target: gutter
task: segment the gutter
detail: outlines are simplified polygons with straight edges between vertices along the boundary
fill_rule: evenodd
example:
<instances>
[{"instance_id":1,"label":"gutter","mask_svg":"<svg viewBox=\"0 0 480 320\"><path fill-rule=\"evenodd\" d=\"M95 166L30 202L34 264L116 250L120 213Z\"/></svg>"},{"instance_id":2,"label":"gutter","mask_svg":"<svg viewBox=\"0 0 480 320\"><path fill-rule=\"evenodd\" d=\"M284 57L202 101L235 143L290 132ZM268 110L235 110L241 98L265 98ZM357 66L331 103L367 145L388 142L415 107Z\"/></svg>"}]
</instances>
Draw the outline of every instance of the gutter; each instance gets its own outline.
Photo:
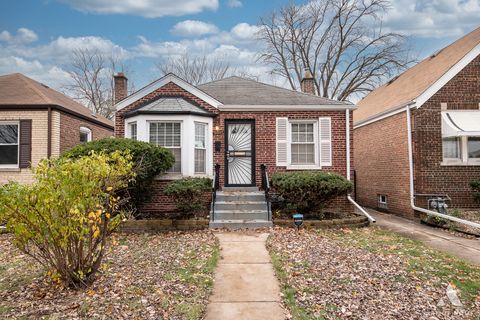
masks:
<instances>
[{"instance_id":1,"label":"gutter","mask_svg":"<svg viewBox=\"0 0 480 320\"><path fill-rule=\"evenodd\" d=\"M350 110L346 108L346 164L346 172L347 180L351 182L351 174L350 169L351 171L350 157L351 159L350 152ZM346 196L350 203L351 203L365 216L366 216L370 223L375 223L376 221L371 215L352 198L350 194Z\"/></svg>"},{"instance_id":2,"label":"gutter","mask_svg":"<svg viewBox=\"0 0 480 320\"><path fill-rule=\"evenodd\" d=\"M415 206L414 178L414 174L413 153L412 141L411 124L411 112L409 106L405 108L407 116L408 144L409 166L410 192L410 203L413 210L428 214L429 215L434 216L448 220L463 224L480 229L480 224L448 215L442 214L435 211L429 210L419 207Z\"/></svg>"}]
</instances>

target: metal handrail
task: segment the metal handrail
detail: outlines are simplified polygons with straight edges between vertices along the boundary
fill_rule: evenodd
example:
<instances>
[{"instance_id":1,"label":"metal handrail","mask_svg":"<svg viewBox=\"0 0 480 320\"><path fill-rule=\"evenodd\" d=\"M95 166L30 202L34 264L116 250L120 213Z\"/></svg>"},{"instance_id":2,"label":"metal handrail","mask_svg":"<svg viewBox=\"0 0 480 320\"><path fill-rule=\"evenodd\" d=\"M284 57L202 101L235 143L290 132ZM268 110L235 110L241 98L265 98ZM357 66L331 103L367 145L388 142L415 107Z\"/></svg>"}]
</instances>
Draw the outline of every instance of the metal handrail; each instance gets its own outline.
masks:
<instances>
[{"instance_id":1,"label":"metal handrail","mask_svg":"<svg viewBox=\"0 0 480 320\"><path fill-rule=\"evenodd\" d=\"M267 167L264 163L260 165L262 180L262 189L264 190L265 194L265 198L267 203L268 221L271 221L271 209L269 193L270 189L270 185L269 180Z\"/></svg>"},{"instance_id":2,"label":"metal handrail","mask_svg":"<svg viewBox=\"0 0 480 320\"><path fill-rule=\"evenodd\" d=\"M219 189L219 183L220 169L220 165L218 164L216 164L214 170L214 174L212 182L212 195L211 214L211 218L210 216L211 221L214 221L215 219L215 206L217 190Z\"/></svg>"}]
</instances>

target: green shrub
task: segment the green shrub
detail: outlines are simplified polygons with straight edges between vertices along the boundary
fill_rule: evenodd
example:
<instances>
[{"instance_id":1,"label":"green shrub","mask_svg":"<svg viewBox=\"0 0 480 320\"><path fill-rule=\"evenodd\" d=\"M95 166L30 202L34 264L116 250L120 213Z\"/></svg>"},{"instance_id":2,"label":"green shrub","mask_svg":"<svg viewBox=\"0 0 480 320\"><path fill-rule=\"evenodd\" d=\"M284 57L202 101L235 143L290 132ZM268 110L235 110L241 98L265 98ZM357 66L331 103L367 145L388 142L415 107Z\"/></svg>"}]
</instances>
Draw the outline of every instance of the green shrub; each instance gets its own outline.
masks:
<instances>
[{"instance_id":1,"label":"green shrub","mask_svg":"<svg viewBox=\"0 0 480 320\"><path fill-rule=\"evenodd\" d=\"M298 210L303 213L317 212L322 210L328 203L338 196L345 195L353 191L353 184L344 177L334 173L329 173L321 171L302 171L298 172L275 173L272 177L272 187L287 201L287 207Z\"/></svg>"},{"instance_id":2,"label":"green shrub","mask_svg":"<svg viewBox=\"0 0 480 320\"><path fill-rule=\"evenodd\" d=\"M99 269L107 246L107 237L121 222L123 215L119 210L119 205L123 200L117 194L128 186L129 181L133 178L131 156L128 152L115 152L111 154L93 152L89 155L75 160L63 158L52 160L42 160L35 170L35 182L30 185L11 183L0 188L0 217L7 222L7 228L14 236L14 244L22 251L33 258L47 269L54 280L73 287L81 287L90 283Z\"/></svg>"},{"instance_id":3,"label":"green shrub","mask_svg":"<svg viewBox=\"0 0 480 320\"><path fill-rule=\"evenodd\" d=\"M209 178L195 178L189 177L170 182L166 187L164 191L165 194L173 197L176 204L177 210L184 214L184 217L190 217L196 214L195 213L204 211L208 208L209 198L205 197L205 193L211 190L212 180Z\"/></svg>"},{"instance_id":4,"label":"green shrub","mask_svg":"<svg viewBox=\"0 0 480 320\"><path fill-rule=\"evenodd\" d=\"M73 158L78 158L89 154L92 150L97 152L102 151L109 153L117 150L122 151L128 150L133 157L134 167L134 171L136 174L136 179L130 184L129 191L133 204L133 211L136 212L140 205L150 199L152 187L151 186L156 176L165 172L173 166L175 160L173 154L168 150L162 147L157 146L150 143L138 141L130 139L116 138L107 138L100 140L94 141L79 145L64 153L62 157Z\"/></svg>"},{"instance_id":5,"label":"green shrub","mask_svg":"<svg viewBox=\"0 0 480 320\"><path fill-rule=\"evenodd\" d=\"M480 203L480 179L479 179L472 181L470 184L473 191L473 196L476 202L479 203Z\"/></svg>"}]
</instances>

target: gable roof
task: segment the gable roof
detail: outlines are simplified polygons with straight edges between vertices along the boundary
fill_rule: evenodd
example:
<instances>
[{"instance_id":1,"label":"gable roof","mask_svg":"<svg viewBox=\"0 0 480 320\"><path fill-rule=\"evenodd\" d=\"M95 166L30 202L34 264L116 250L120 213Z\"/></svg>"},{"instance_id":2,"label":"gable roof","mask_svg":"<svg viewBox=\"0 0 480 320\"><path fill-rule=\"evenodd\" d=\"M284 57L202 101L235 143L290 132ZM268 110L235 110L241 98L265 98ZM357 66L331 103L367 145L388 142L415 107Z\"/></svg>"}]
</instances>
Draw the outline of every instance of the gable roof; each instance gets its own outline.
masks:
<instances>
[{"instance_id":1,"label":"gable roof","mask_svg":"<svg viewBox=\"0 0 480 320\"><path fill-rule=\"evenodd\" d=\"M102 116L98 115L93 115L91 110L79 103L61 93L50 88L49 87L19 73L0 76L0 107L3 106L16 109L21 109L27 106L56 106L66 111L74 114L86 119L109 127L113 130L113 122Z\"/></svg>"},{"instance_id":2,"label":"gable roof","mask_svg":"<svg viewBox=\"0 0 480 320\"><path fill-rule=\"evenodd\" d=\"M164 98L160 98L141 107L132 111L126 113L124 116L126 118L139 114L192 114L206 116L215 116L215 114L208 111L188 101L181 97L166 97Z\"/></svg>"},{"instance_id":3,"label":"gable roof","mask_svg":"<svg viewBox=\"0 0 480 320\"><path fill-rule=\"evenodd\" d=\"M332 106L351 105L351 103L334 100L291 90L235 76L234 76L200 85L199 84L198 88L219 101L226 105L301 105Z\"/></svg>"},{"instance_id":4,"label":"gable roof","mask_svg":"<svg viewBox=\"0 0 480 320\"><path fill-rule=\"evenodd\" d=\"M480 27L470 33L422 61L385 84L371 92L357 104L359 107L354 113L354 123L364 122L378 115L415 103L417 108L420 107L434 94L476 57L480 54Z\"/></svg>"}]
</instances>

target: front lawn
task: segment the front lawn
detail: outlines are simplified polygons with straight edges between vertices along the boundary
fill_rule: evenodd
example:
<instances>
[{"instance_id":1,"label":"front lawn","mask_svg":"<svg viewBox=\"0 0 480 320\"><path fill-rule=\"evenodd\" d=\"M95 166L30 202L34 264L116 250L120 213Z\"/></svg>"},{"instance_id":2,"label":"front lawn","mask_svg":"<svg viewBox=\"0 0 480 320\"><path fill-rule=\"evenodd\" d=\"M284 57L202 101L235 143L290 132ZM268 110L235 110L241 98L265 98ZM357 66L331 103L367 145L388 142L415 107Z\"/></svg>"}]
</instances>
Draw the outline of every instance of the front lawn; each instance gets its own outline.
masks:
<instances>
[{"instance_id":1,"label":"front lawn","mask_svg":"<svg viewBox=\"0 0 480 320\"><path fill-rule=\"evenodd\" d=\"M180 232L152 235L136 235L114 234L111 239L111 248L101 269L101 273L91 287L84 290L76 291L58 286L54 287L44 271L27 256L23 255L11 245L12 236L8 235L0 235L0 318L21 318L70 319L74 318L97 319L201 319L204 313L209 295L213 285L213 272L219 256L219 245L213 234L207 231L181 233Z\"/></svg>"},{"instance_id":2,"label":"front lawn","mask_svg":"<svg viewBox=\"0 0 480 320\"><path fill-rule=\"evenodd\" d=\"M460 319L479 319L480 311L480 269L450 256L428 248L421 243L373 227L364 229L335 231L306 231L299 234L292 230L276 229L268 239L268 248L272 257L273 263L282 286L283 300L294 319ZM457 288L465 308L456 308L452 306L446 294L448 283Z\"/></svg>"}]
</instances>

